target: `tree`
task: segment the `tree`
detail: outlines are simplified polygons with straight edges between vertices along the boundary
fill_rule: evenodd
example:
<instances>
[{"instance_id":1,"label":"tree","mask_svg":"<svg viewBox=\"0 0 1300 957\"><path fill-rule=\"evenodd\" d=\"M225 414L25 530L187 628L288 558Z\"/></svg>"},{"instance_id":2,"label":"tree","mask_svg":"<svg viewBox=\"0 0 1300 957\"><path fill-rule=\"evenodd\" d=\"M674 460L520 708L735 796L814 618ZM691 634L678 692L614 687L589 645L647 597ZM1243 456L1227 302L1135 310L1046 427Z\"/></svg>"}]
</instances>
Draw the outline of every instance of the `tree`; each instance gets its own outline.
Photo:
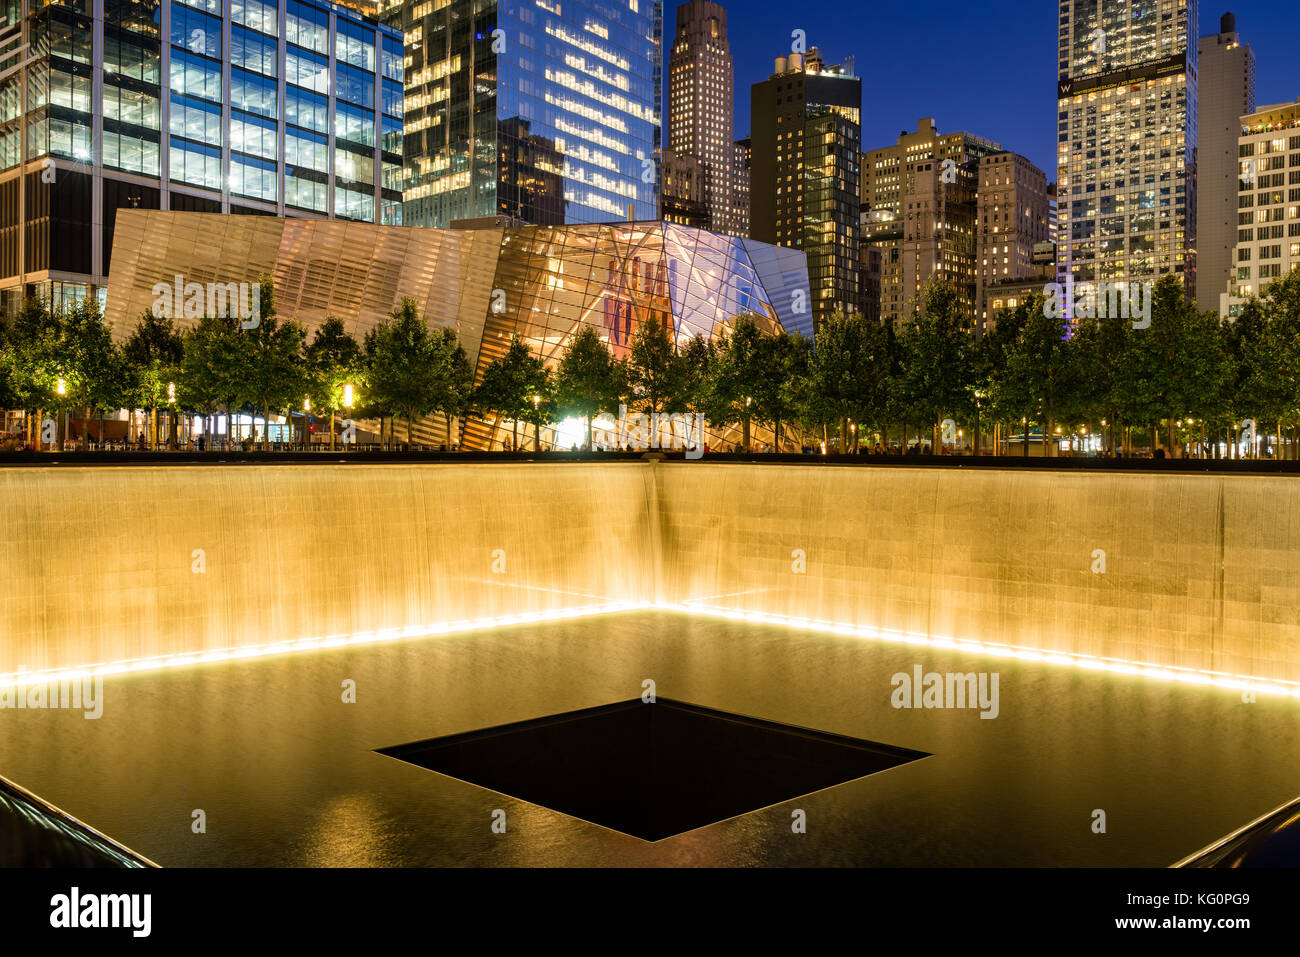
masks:
<instances>
[{"instance_id":1,"label":"tree","mask_svg":"<svg viewBox=\"0 0 1300 957\"><path fill-rule=\"evenodd\" d=\"M1174 443L1174 423L1197 403L1201 387L1192 380L1205 372L1194 333L1198 325L1198 311L1186 301L1181 279L1168 274L1154 286L1149 327L1132 330L1129 348L1121 355L1117 390L1119 410L1127 421L1150 423L1153 451L1159 444L1159 422L1167 421L1171 451Z\"/></svg>"},{"instance_id":2,"label":"tree","mask_svg":"<svg viewBox=\"0 0 1300 957\"><path fill-rule=\"evenodd\" d=\"M555 396L559 412L576 415L585 419L587 450L592 449L592 420L601 413L617 411L620 399L625 392L626 374L624 368L616 362L608 346L592 326L584 326L570 341L555 378Z\"/></svg>"},{"instance_id":3,"label":"tree","mask_svg":"<svg viewBox=\"0 0 1300 957\"><path fill-rule=\"evenodd\" d=\"M246 377L243 381L242 396L251 402L255 410L261 410L263 419L262 445L264 450L269 440L271 409L285 411L287 420L291 409L298 406L310 391L311 384L302 355L307 333L297 321L281 321L276 314L272 284L265 280L259 284L260 303L259 322L249 330L241 327L240 335L246 361Z\"/></svg>"},{"instance_id":4,"label":"tree","mask_svg":"<svg viewBox=\"0 0 1300 957\"><path fill-rule=\"evenodd\" d=\"M850 444L850 424L864 423L881 424L886 420L890 380L890 361L886 329L882 324L865 319L858 313L845 313L837 307L824 321L815 338L808 368L810 400L819 407L820 417L826 424L837 424L840 451L848 451Z\"/></svg>"},{"instance_id":5,"label":"tree","mask_svg":"<svg viewBox=\"0 0 1300 957\"><path fill-rule=\"evenodd\" d=\"M309 392L314 408L329 411L330 451L336 449L336 414L343 409L347 385L356 385L363 373L364 361L360 345L346 330L342 320L329 316L303 351L310 385Z\"/></svg>"},{"instance_id":6,"label":"tree","mask_svg":"<svg viewBox=\"0 0 1300 957\"><path fill-rule=\"evenodd\" d=\"M797 333L782 332L765 340L771 374L763 383L758 396L759 416L773 428L773 452L781 452L782 426L797 418L804 385L807 379L812 355L810 342Z\"/></svg>"},{"instance_id":7,"label":"tree","mask_svg":"<svg viewBox=\"0 0 1300 957\"><path fill-rule=\"evenodd\" d=\"M534 408L534 397L548 390L547 382L548 374L540 360L536 358L518 336L513 336L505 354L493 360L486 369L476 395L476 403L479 408L495 413L498 420L509 419L512 423L512 450L519 451L519 421L525 421L541 410Z\"/></svg>"},{"instance_id":8,"label":"tree","mask_svg":"<svg viewBox=\"0 0 1300 957\"><path fill-rule=\"evenodd\" d=\"M653 413L671 411L669 406L682 400L686 376L685 367L677 353L668 325L657 321L642 321L634 334L625 364L629 397L628 406L631 411Z\"/></svg>"},{"instance_id":9,"label":"tree","mask_svg":"<svg viewBox=\"0 0 1300 957\"><path fill-rule=\"evenodd\" d=\"M725 332L714 344L706 395L706 417L712 422L725 426L739 424L742 431L741 447L748 451L750 447L751 422L758 411L754 402L771 370L765 365L770 351L752 314L740 314L729 332Z\"/></svg>"},{"instance_id":10,"label":"tree","mask_svg":"<svg viewBox=\"0 0 1300 957\"><path fill-rule=\"evenodd\" d=\"M202 316L197 325L182 334L182 357L177 381L179 402L183 407L203 412L205 419L204 435L215 436L215 418L220 409L227 417L229 439L230 412L243 387L242 380L245 373L238 318L231 316Z\"/></svg>"},{"instance_id":11,"label":"tree","mask_svg":"<svg viewBox=\"0 0 1300 957\"><path fill-rule=\"evenodd\" d=\"M940 420L949 414L960 421L974 413L975 365L971 334L971 319L960 300L956 287L948 280L934 280L926 287L914 312L912 321L900 339L904 363L902 388L908 413L919 420L928 422L934 431L932 448L938 445Z\"/></svg>"},{"instance_id":12,"label":"tree","mask_svg":"<svg viewBox=\"0 0 1300 957\"><path fill-rule=\"evenodd\" d=\"M123 348L128 384L128 395L133 407L145 410L150 414L150 436L151 448L157 446L157 410L167 405L174 396L169 388L178 378L184 353L183 341L170 317L156 315L151 311L142 315ZM175 422L170 430L173 446L175 439Z\"/></svg>"},{"instance_id":13,"label":"tree","mask_svg":"<svg viewBox=\"0 0 1300 957\"><path fill-rule=\"evenodd\" d=\"M414 299L407 296L387 320L377 325L367 337L367 351L368 385L371 401L386 414L393 416L402 415L406 420L406 441L410 443L413 420L434 411L438 399L434 375L437 361L433 339Z\"/></svg>"},{"instance_id":14,"label":"tree","mask_svg":"<svg viewBox=\"0 0 1300 957\"><path fill-rule=\"evenodd\" d=\"M1066 410L1073 395L1075 371L1068 333L1068 320L1040 308L1028 312L1027 320L1008 352L1003 373L992 382L992 403L997 413L1004 421L1022 419L1026 422L1024 452L1028 454L1028 422L1038 419L1043 428L1043 455L1047 457L1049 436L1057 416Z\"/></svg>"}]
</instances>

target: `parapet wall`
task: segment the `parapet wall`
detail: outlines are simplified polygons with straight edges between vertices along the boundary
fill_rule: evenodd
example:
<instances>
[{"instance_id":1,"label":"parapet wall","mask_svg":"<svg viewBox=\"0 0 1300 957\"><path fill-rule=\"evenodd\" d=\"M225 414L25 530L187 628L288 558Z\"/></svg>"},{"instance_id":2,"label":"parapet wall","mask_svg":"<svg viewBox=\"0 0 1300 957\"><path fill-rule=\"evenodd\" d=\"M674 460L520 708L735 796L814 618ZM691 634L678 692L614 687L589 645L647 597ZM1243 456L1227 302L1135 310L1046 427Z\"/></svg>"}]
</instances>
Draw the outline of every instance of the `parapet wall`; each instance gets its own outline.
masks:
<instances>
[{"instance_id":1,"label":"parapet wall","mask_svg":"<svg viewBox=\"0 0 1300 957\"><path fill-rule=\"evenodd\" d=\"M1300 682L1300 479L1282 477L730 464L707 462L0 468L0 674L284 641L639 601L751 611Z\"/></svg>"}]
</instances>

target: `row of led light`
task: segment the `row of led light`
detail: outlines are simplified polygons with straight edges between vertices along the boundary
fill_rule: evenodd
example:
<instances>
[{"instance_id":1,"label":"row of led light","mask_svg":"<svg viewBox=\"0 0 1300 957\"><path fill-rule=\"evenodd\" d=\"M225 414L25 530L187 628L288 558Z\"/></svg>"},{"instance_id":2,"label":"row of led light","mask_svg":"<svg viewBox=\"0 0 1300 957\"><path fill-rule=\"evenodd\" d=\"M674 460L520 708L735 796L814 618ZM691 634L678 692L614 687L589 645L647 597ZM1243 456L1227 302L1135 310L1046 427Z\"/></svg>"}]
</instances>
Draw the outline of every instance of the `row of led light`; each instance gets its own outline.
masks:
<instances>
[{"instance_id":1,"label":"row of led light","mask_svg":"<svg viewBox=\"0 0 1300 957\"><path fill-rule=\"evenodd\" d=\"M1296 682L1101 656L943 636L755 611L737 610L719 606L683 602L672 607L691 613L729 620L781 626L824 633L929 646L967 652L977 652L1035 662L1132 675L1153 679L1213 686L1228 689L1300 697L1300 682Z\"/></svg>"},{"instance_id":2,"label":"row of led light","mask_svg":"<svg viewBox=\"0 0 1300 957\"><path fill-rule=\"evenodd\" d=\"M748 611L691 602L665 603L614 601L568 608L283 641L259 645L237 646L198 652L185 652L39 672L19 672L0 675L0 687L80 680L90 677L150 671L193 665L395 640L464 633L657 607L728 620L787 627L837 635L907 643L968 652L972 651L1023 660L1239 690L1300 697L1300 683L1198 669L943 636L756 611Z\"/></svg>"},{"instance_id":3,"label":"row of led light","mask_svg":"<svg viewBox=\"0 0 1300 957\"><path fill-rule=\"evenodd\" d=\"M91 664L78 667L43 671L22 671L0 675L0 687L14 687L45 683L79 681L94 677L153 671L193 665L285 654L294 652L369 644L387 641L468 633L518 625L542 623L640 609L649 605L643 602L614 601L536 612L497 616L290 640L257 645L234 646L196 652L185 652Z\"/></svg>"}]
</instances>

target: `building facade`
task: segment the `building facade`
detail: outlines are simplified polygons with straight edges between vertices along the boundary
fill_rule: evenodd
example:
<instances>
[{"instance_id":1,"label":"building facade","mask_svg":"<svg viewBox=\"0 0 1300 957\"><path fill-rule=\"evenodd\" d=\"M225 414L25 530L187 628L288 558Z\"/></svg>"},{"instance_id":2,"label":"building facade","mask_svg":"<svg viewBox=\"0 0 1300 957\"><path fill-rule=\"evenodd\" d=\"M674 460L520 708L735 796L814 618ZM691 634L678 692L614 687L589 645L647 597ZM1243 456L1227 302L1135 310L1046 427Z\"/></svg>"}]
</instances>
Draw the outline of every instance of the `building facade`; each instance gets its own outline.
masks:
<instances>
[{"instance_id":1,"label":"building facade","mask_svg":"<svg viewBox=\"0 0 1300 957\"><path fill-rule=\"evenodd\" d=\"M661 217L664 221L706 229L710 228L710 208L707 201L705 172L699 160L690 155L681 156L671 149L664 149L661 153L660 171L661 183Z\"/></svg>"},{"instance_id":2,"label":"building facade","mask_svg":"<svg viewBox=\"0 0 1300 957\"><path fill-rule=\"evenodd\" d=\"M750 236L761 241L799 249L806 253L815 315L818 322L837 308L854 311L859 305L859 205L861 80L854 73L852 60L839 65L826 65L817 48L810 48L806 57L798 52L776 58L771 78L753 85L751 92Z\"/></svg>"},{"instance_id":3,"label":"building facade","mask_svg":"<svg viewBox=\"0 0 1300 957\"><path fill-rule=\"evenodd\" d=\"M454 220L506 215L545 225L652 219L659 214L657 188L661 93L661 0L535 2L531 0L385 0L382 19L404 31L408 69L406 77L404 224L447 228Z\"/></svg>"},{"instance_id":4,"label":"building facade","mask_svg":"<svg viewBox=\"0 0 1300 957\"><path fill-rule=\"evenodd\" d=\"M8 28L0 34L0 286L0 307L12 311L24 296L43 296L57 306L93 293L103 299L119 209L189 210L275 216L333 217L363 221L400 221L403 57L401 35L354 8L319 0L83 0L56 5L10 0Z\"/></svg>"},{"instance_id":5,"label":"building facade","mask_svg":"<svg viewBox=\"0 0 1300 957\"><path fill-rule=\"evenodd\" d=\"M261 276L272 276L278 315L299 321L310 333L335 316L358 341L407 297L414 298L431 327L454 329L480 377L492 360L503 356L516 334L551 367L560 361L572 336L585 327L594 327L618 359L625 356L638 328L646 322L662 323L680 346L699 334L707 338L729 329L738 315L753 314L765 332L785 330L812 335L811 318L795 304L807 298L808 278L802 252L659 221L552 227L509 227L489 222L481 228L437 229L280 218L124 210L119 217L106 318L119 338L128 335L140 316L155 304L155 283L170 284L177 273L198 283L256 283ZM462 436L465 448L499 448L511 428L489 418L467 422ZM415 441L446 442L444 427L437 416L420 425ZM182 329L198 320L177 318Z\"/></svg>"},{"instance_id":6,"label":"building facade","mask_svg":"<svg viewBox=\"0 0 1300 957\"><path fill-rule=\"evenodd\" d=\"M734 141L733 150L733 212L736 218L734 234L743 237L750 237L750 183L751 177L752 143L750 137Z\"/></svg>"},{"instance_id":7,"label":"building facade","mask_svg":"<svg viewBox=\"0 0 1300 957\"><path fill-rule=\"evenodd\" d=\"M1255 112L1255 63L1252 49L1239 41L1234 14L1229 13L1222 16L1218 34L1199 38L1198 73L1197 250L1196 300L1204 308L1217 309L1220 296L1228 291L1233 279L1233 251L1237 241L1238 147L1242 116Z\"/></svg>"},{"instance_id":8,"label":"building facade","mask_svg":"<svg viewBox=\"0 0 1300 957\"><path fill-rule=\"evenodd\" d=\"M996 300L1006 298L1000 294L1003 286L1029 279L1042 283L1055 280L1054 269L1047 273L1036 259L1036 248L1052 241L1051 202L1046 174L1025 157L1015 153L1005 152L981 157L978 168L977 207L976 225L978 248L975 270L976 328L981 329L995 317Z\"/></svg>"},{"instance_id":9,"label":"building facade","mask_svg":"<svg viewBox=\"0 0 1300 957\"><path fill-rule=\"evenodd\" d=\"M668 98L665 116L667 146L681 159L694 159L700 168L709 228L732 235L744 235L736 206L734 147L734 70L727 34L727 12L720 4L707 0L689 0L677 8L675 29L668 61ZM674 184L664 177L665 209L669 204L668 193Z\"/></svg>"},{"instance_id":10,"label":"building facade","mask_svg":"<svg viewBox=\"0 0 1300 957\"><path fill-rule=\"evenodd\" d=\"M1196 261L1197 43L1198 0L1060 0L1058 40L1058 186L1060 206L1061 258L1065 274L1076 283L1154 282L1164 275L1179 275L1190 297L1195 287Z\"/></svg>"},{"instance_id":11,"label":"building facade","mask_svg":"<svg viewBox=\"0 0 1300 957\"><path fill-rule=\"evenodd\" d=\"M861 203L862 213L862 241L881 249L881 317L893 322L910 318L917 296L932 279L941 278L953 282L969 315L976 315L976 275L980 238L976 225L980 164L982 158L1004 152L998 143L964 132L939 135L933 118L921 118L915 132L902 132L895 144L865 153L862 159Z\"/></svg>"},{"instance_id":12,"label":"building facade","mask_svg":"<svg viewBox=\"0 0 1300 957\"><path fill-rule=\"evenodd\" d=\"M1234 269L1230 290L1220 295L1220 315L1233 317L1247 298L1261 295L1272 281L1286 275L1300 263L1300 102L1265 106L1242 118L1238 149L1237 240L1233 259Z\"/></svg>"}]
</instances>

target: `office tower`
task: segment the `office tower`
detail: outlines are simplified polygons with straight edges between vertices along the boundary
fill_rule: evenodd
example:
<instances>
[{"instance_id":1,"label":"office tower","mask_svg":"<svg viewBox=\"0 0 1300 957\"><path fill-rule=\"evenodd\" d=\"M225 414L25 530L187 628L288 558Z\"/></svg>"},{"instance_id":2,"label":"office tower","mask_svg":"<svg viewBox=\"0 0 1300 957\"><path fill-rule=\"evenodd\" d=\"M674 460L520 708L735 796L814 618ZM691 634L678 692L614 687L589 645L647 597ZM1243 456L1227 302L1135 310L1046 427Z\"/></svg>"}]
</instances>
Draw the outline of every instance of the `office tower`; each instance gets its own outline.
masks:
<instances>
[{"instance_id":1,"label":"office tower","mask_svg":"<svg viewBox=\"0 0 1300 957\"><path fill-rule=\"evenodd\" d=\"M658 179L661 0L628 0L612 4L601 0L512 0L386 0L382 19L404 30L407 56L404 224L444 228L456 220L503 216L542 225L655 219L659 214Z\"/></svg>"},{"instance_id":2,"label":"office tower","mask_svg":"<svg viewBox=\"0 0 1300 957\"><path fill-rule=\"evenodd\" d=\"M932 118L921 118L915 132L901 132L896 144L867 152L862 159L862 240L881 249L881 316L891 322L910 318L916 298L931 280L944 277L957 287L963 305L972 317L977 314L975 275L979 244L976 223L979 165L983 157L1004 152L999 144L963 131L940 135Z\"/></svg>"},{"instance_id":3,"label":"office tower","mask_svg":"<svg viewBox=\"0 0 1300 957\"><path fill-rule=\"evenodd\" d=\"M661 155L660 169L661 187L661 219L670 222L705 229L709 228L710 218L706 195L704 171L699 160L691 155L679 156L673 149L663 149Z\"/></svg>"},{"instance_id":4,"label":"office tower","mask_svg":"<svg viewBox=\"0 0 1300 957\"><path fill-rule=\"evenodd\" d=\"M373 222L399 222L403 90L402 36L347 6L316 0L100 0L69 5L10 0L8 25L0 39L0 169L0 308L12 311L25 295L46 296L54 306L105 291L117 209L130 208L345 218Z\"/></svg>"},{"instance_id":5,"label":"office tower","mask_svg":"<svg viewBox=\"0 0 1300 957\"><path fill-rule=\"evenodd\" d=\"M1035 261L1036 250L1051 242L1051 203L1046 175L1025 157L1014 153L1005 152L981 157L978 167L977 208L976 223L978 249L975 276L976 325L979 329L995 318L991 304L1006 285L1030 279L1037 280L1041 291L1042 281L1053 281L1054 276L1043 277L1042 264Z\"/></svg>"},{"instance_id":6,"label":"office tower","mask_svg":"<svg viewBox=\"0 0 1300 957\"><path fill-rule=\"evenodd\" d=\"M752 148L750 137L735 141L733 148L733 213L735 217L735 227L734 234L743 238L750 236L750 189Z\"/></svg>"},{"instance_id":7,"label":"office tower","mask_svg":"<svg viewBox=\"0 0 1300 957\"><path fill-rule=\"evenodd\" d=\"M881 317L881 289L882 253L879 247L866 242L861 242L859 247L860 265L860 305L859 310L864 318L873 321L879 321Z\"/></svg>"},{"instance_id":8,"label":"office tower","mask_svg":"<svg viewBox=\"0 0 1300 957\"><path fill-rule=\"evenodd\" d=\"M1222 15L1218 34L1200 38L1198 60L1197 241L1197 301L1202 308L1215 309L1232 282L1233 250L1237 240L1238 142L1241 129L1240 117L1255 110L1255 67L1253 50L1240 42L1233 13Z\"/></svg>"},{"instance_id":9,"label":"office tower","mask_svg":"<svg viewBox=\"0 0 1300 957\"><path fill-rule=\"evenodd\" d=\"M1196 37L1197 0L1060 0L1058 78L1058 187L1060 194L1061 256L1066 275L1075 282L1153 282L1165 275L1181 276L1189 297L1194 289L1196 264L1197 45L1190 41Z\"/></svg>"},{"instance_id":10,"label":"office tower","mask_svg":"<svg viewBox=\"0 0 1300 957\"><path fill-rule=\"evenodd\" d=\"M739 236L734 179L734 71L727 35L726 9L711 0L690 0L676 9L676 25L669 56L668 74L667 145L680 159L695 158L701 170L708 220L713 230Z\"/></svg>"},{"instance_id":11,"label":"office tower","mask_svg":"<svg viewBox=\"0 0 1300 957\"><path fill-rule=\"evenodd\" d=\"M801 249L806 253L815 321L819 322L837 307L849 312L859 307L859 185L861 80L855 76L851 59L840 65L826 64L815 46L803 54L795 52L777 58L771 78L753 85L751 93L751 148L750 237L761 241Z\"/></svg>"},{"instance_id":12,"label":"office tower","mask_svg":"<svg viewBox=\"0 0 1300 957\"><path fill-rule=\"evenodd\" d=\"M1240 118L1241 131L1238 148L1238 214L1233 276L1230 289L1219 297L1220 315L1235 316L1243 302L1251 296L1261 295L1272 280L1286 275L1300 263L1300 101L1261 107L1253 113Z\"/></svg>"}]
</instances>

